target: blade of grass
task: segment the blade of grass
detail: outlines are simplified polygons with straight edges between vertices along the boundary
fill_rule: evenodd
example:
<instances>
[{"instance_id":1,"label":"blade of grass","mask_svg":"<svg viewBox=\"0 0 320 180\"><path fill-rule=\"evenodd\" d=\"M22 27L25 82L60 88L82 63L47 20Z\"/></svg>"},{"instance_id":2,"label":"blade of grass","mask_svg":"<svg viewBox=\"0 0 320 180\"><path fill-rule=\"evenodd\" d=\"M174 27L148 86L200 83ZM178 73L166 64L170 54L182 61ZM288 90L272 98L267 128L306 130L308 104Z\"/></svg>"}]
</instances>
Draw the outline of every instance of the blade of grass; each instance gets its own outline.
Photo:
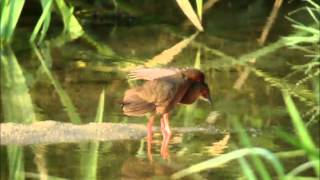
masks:
<instances>
[{"instance_id":1,"label":"blade of grass","mask_svg":"<svg viewBox=\"0 0 320 180\"><path fill-rule=\"evenodd\" d=\"M198 17L194 11L189 1L190 0L176 0L177 3L183 12L193 24L199 31L203 31L203 28L200 21Z\"/></svg>"},{"instance_id":2,"label":"blade of grass","mask_svg":"<svg viewBox=\"0 0 320 180\"><path fill-rule=\"evenodd\" d=\"M30 123L36 121L36 115L34 109L33 103L29 91L29 89L26 83L26 79L24 75L23 70L19 64L17 59L10 47L6 47L0 54L1 60L1 96L3 111L4 119L6 122L25 123Z\"/></svg>"},{"instance_id":3,"label":"blade of grass","mask_svg":"<svg viewBox=\"0 0 320 180\"><path fill-rule=\"evenodd\" d=\"M88 150L86 151L81 151L83 152L81 160L82 160L81 165L82 163L81 167L84 169L82 179L86 180L97 179L97 173L99 149L99 142L92 142L88 144ZM103 122L104 107L105 99L105 91L103 90L100 95L97 111L95 119L95 122L99 123ZM83 145L82 148L84 147Z\"/></svg>"},{"instance_id":4,"label":"blade of grass","mask_svg":"<svg viewBox=\"0 0 320 180\"><path fill-rule=\"evenodd\" d=\"M319 29L313 27L309 27L304 25L297 25L293 24L292 27L294 27L296 29L304 31L315 35L315 40L316 42L319 38L319 33L320 35Z\"/></svg>"},{"instance_id":5,"label":"blade of grass","mask_svg":"<svg viewBox=\"0 0 320 180\"><path fill-rule=\"evenodd\" d=\"M49 27L51 20L51 13L48 13L46 17L42 26L42 27L39 40L38 41L38 45L41 42L43 42L43 40L45 37ZM43 10L46 4L47 4L47 0L41 0L41 3Z\"/></svg>"},{"instance_id":6,"label":"blade of grass","mask_svg":"<svg viewBox=\"0 0 320 180\"><path fill-rule=\"evenodd\" d=\"M0 6L1 10L0 25L0 30L1 44L4 44L6 41L7 37L6 32L7 32L6 30L9 19L9 15L10 11L9 12L10 3L8 1L10 0L3 0L0 2L1 8Z\"/></svg>"},{"instance_id":7,"label":"blade of grass","mask_svg":"<svg viewBox=\"0 0 320 180\"><path fill-rule=\"evenodd\" d=\"M85 39L84 40L95 48L96 48L99 53L99 54L103 55L107 57L116 57L116 53L113 51L111 47L104 43L101 43L97 41L92 37L86 33L85 32L81 38Z\"/></svg>"},{"instance_id":8,"label":"blade of grass","mask_svg":"<svg viewBox=\"0 0 320 180\"><path fill-rule=\"evenodd\" d=\"M241 144L246 147L252 147L252 145L250 141L250 139L248 135L245 131L245 130L240 123L236 117L231 117L231 122L233 126L238 133L240 137ZM254 165L257 169L257 170L261 177L261 179L267 180L271 180L271 177L266 168L261 160L258 156L253 155L252 158Z\"/></svg>"},{"instance_id":9,"label":"blade of grass","mask_svg":"<svg viewBox=\"0 0 320 180\"><path fill-rule=\"evenodd\" d=\"M53 85L59 96L61 102L66 109L67 114L71 122L78 124L82 123L81 122L81 119L78 113L77 112L75 107L72 102L70 98L61 85L58 80L56 80L49 69L48 68L42 55L37 47L33 44L31 44L31 46L38 59L39 60L44 71ZM50 55L51 54L47 54L46 58L51 58Z\"/></svg>"},{"instance_id":10,"label":"blade of grass","mask_svg":"<svg viewBox=\"0 0 320 180\"><path fill-rule=\"evenodd\" d=\"M2 11L0 21L1 19L1 26L0 30L1 36L1 43L9 43L11 40L18 21L23 7L25 2L25 0L13 0L7 1L3 0L5 1L2 4L1 2L2 7Z\"/></svg>"},{"instance_id":11,"label":"blade of grass","mask_svg":"<svg viewBox=\"0 0 320 180\"><path fill-rule=\"evenodd\" d=\"M195 59L194 68L199 69L201 69L201 51L200 46L197 51L197 53Z\"/></svg>"},{"instance_id":12,"label":"blade of grass","mask_svg":"<svg viewBox=\"0 0 320 180\"><path fill-rule=\"evenodd\" d=\"M243 172L248 180L255 180L257 179L253 171L252 167L250 167L250 165L247 160L243 157L242 157L238 159L238 163L239 162Z\"/></svg>"},{"instance_id":13,"label":"blade of grass","mask_svg":"<svg viewBox=\"0 0 320 180\"><path fill-rule=\"evenodd\" d=\"M275 153L275 155L279 158L291 158L298 157L302 157L306 155L306 152L304 150L298 149L300 150L294 150L290 151L280 152Z\"/></svg>"},{"instance_id":14,"label":"blade of grass","mask_svg":"<svg viewBox=\"0 0 320 180\"><path fill-rule=\"evenodd\" d=\"M41 175L36 173L30 172L25 172L25 175L28 180L28 178L33 179L39 179L41 180ZM48 176L48 180L70 180L70 179L58 177L56 176Z\"/></svg>"},{"instance_id":15,"label":"blade of grass","mask_svg":"<svg viewBox=\"0 0 320 180\"><path fill-rule=\"evenodd\" d=\"M282 91L282 94L288 111L293 123L295 129L298 136L302 142L305 146L310 148L311 149L315 149L316 147L312 140L312 139L307 130L301 118L301 116L290 95L287 91Z\"/></svg>"},{"instance_id":16,"label":"blade of grass","mask_svg":"<svg viewBox=\"0 0 320 180\"><path fill-rule=\"evenodd\" d=\"M104 108L105 104L104 106L105 102L105 90L103 90L100 95L99 102L96 115L95 120L95 122L100 123L103 121Z\"/></svg>"},{"instance_id":17,"label":"blade of grass","mask_svg":"<svg viewBox=\"0 0 320 180\"><path fill-rule=\"evenodd\" d=\"M319 10L320 9L320 5L316 3L314 2L316 1L310 0L306 0L306 2L307 2L315 8Z\"/></svg>"},{"instance_id":18,"label":"blade of grass","mask_svg":"<svg viewBox=\"0 0 320 180\"><path fill-rule=\"evenodd\" d=\"M8 157L9 169L9 179L12 180L23 180L25 179L24 168L24 164L23 149L22 147L15 145L9 145L7 148Z\"/></svg>"},{"instance_id":19,"label":"blade of grass","mask_svg":"<svg viewBox=\"0 0 320 180\"><path fill-rule=\"evenodd\" d=\"M74 8L69 8L66 4L64 0L55 0L55 1L60 12L63 18L63 19L65 30L66 31L69 33L70 39L75 39L83 35L84 33L84 31L82 27L76 18L72 13L73 12L72 9Z\"/></svg>"},{"instance_id":20,"label":"blade of grass","mask_svg":"<svg viewBox=\"0 0 320 180\"><path fill-rule=\"evenodd\" d=\"M43 11L35 27L29 40L30 42L34 42L40 30L40 28L44 29L44 22L49 20L46 19L49 18L50 18L50 12L53 0L45 0L47 1L42 0L41 2L42 2ZM42 33L42 36L44 36L45 32L44 30ZM46 29L48 29L48 21L46 25L47 26Z\"/></svg>"},{"instance_id":21,"label":"blade of grass","mask_svg":"<svg viewBox=\"0 0 320 180\"><path fill-rule=\"evenodd\" d=\"M194 33L194 34L187 38L181 41L168 49L165 50L151 59L152 60L148 60L145 64L146 67L154 67L158 65L163 65L167 64L173 60L174 56L178 55L183 49L187 47L192 40L198 35L198 33Z\"/></svg>"},{"instance_id":22,"label":"blade of grass","mask_svg":"<svg viewBox=\"0 0 320 180\"><path fill-rule=\"evenodd\" d=\"M259 155L270 161L276 171L279 178L280 179L284 179L284 170L281 164L277 158L269 151L265 149L261 148L244 148L242 149L236 150L231 152L209 160L193 165L192 166L177 172L172 175L171 178L176 179L178 179L191 174L199 172L205 170L218 167L229 162L233 160L235 160L248 155Z\"/></svg>"},{"instance_id":23,"label":"blade of grass","mask_svg":"<svg viewBox=\"0 0 320 180\"><path fill-rule=\"evenodd\" d=\"M288 83L286 80L278 78L272 76L267 73L257 69L251 68L251 72L252 70L254 72L256 76L263 78L266 82L268 82L270 86L276 87L280 89L289 93L295 97L299 98L299 100L304 102L309 106L314 106L315 102L315 94L311 91L309 89L302 87L304 86L299 86L297 87L296 85Z\"/></svg>"},{"instance_id":24,"label":"blade of grass","mask_svg":"<svg viewBox=\"0 0 320 180\"><path fill-rule=\"evenodd\" d=\"M310 150L317 149L307 129L295 104L290 95L287 91L282 91L283 98L290 116L297 135L299 138L303 146L304 144L305 148L310 149ZM317 160L319 160L319 157L314 155L310 153L307 153L308 156L310 161ZM314 169L315 169L315 172L319 177L320 173L320 165L318 164L317 164Z\"/></svg>"},{"instance_id":25,"label":"blade of grass","mask_svg":"<svg viewBox=\"0 0 320 180\"><path fill-rule=\"evenodd\" d=\"M196 0L197 12L200 22L202 21L202 17L203 9L202 11L203 7L203 0Z\"/></svg>"},{"instance_id":26,"label":"blade of grass","mask_svg":"<svg viewBox=\"0 0 320 180\"><path fill-rule=\"evenodd\" d=\"M317 15L315 15L311 8L307 7L306 9L311 17L314 21L315 22L319 24L320 23L318 17L317 19ZM320 11L318 11L318 16L320 12Z\"/></svg>"},{"instance_id":27,"label":"blade of grass","mask_svg":"<svg viewBox=\"0 0 320 180\"><path fill-rule=\"evenodd\" d=\"M292 177L296 176L302 172L310 168L313 168L317 166L317 164L320 164L320 161L318 160L314 160L316 161L309 161L305 163L301 164L292 170L287 174L288 179L292 178Z\"/></svg>"},{"instance_id":28,"label":"blade of grass","mask_svg":"<svg viewBox=\"0 0 320 180\"><path fill-rule=\"evenodd\" d=\"M283 131L285 130L278 129L276 133L276 135L284 141L291 145L295 148L302 151L304 153L299 155L301 155L307 156L307 154L316 157L320 157L320 153L319 149L311 149L305 146L300 139L296 135L291 133L292 132ZM290 156L290 152L289 151L287 155ZM292 156L295 154L294 151L293 152ZM284 154L280 152L282 155Z\"/></svg>"},{"instance_id":29,"label":"blade of grass","mask_svg":"<svg viewBox=\"0 0 320 180\"><path fill-rule=\"evenodd\" d=\"M286 179L293 180L319 180L319 178L315 177L301 176L297 176L293 177L286 177Z\"/></svg>"},{"instance_id":30,"label":"blade of grass","mask_svg":"<svg viewBox=\"0 0 320 180\"><path fill-rule=\"evenodd\" d=\"M17 59L10 47L8 46L0 52L0 56L1 60L1 64L0 68L1 74L0 79L1 77L1 103L2 103L4 122L26 123L30 123L37 120L32 101L23 71L19 64ZM18 180L25 180L24 169L24 159L23 148L20 146L12 145L7 146L7 151L9 175L9 179Z\"/></svg>"}]
</instances>

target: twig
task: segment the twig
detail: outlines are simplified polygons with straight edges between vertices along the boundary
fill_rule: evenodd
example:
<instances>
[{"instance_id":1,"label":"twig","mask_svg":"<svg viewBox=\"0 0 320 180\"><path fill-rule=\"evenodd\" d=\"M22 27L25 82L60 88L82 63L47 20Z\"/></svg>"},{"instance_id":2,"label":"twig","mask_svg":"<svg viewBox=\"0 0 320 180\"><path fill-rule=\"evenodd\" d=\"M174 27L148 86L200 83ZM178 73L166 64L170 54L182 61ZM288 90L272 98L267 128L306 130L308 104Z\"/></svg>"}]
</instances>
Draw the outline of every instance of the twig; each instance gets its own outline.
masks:
<instances>
[{"instance_id":1,"label":"twig","mask_svg":"<svg viewBox=\"0 0 320 180\"><path fill-rule=\"evenodd\" d=\"M257 40L259 45L261 46L264 45L265 42L272 27L272 26L274 23L283 0L275 0L275 2L273 8L269 17L264 27L259 39ZM246 67L234 84L233 88L239 90L240 90L243 85L246 81L249 76L250 72L250 68L248 68ZM255 63L256 59L257 58L253 58L250 62Z\"/></svg>"},{"instance_id":2,"label":"twig","mask_svg":"<svg viewBox=\"0 0 320 180\"><path fill-rule=\"evenodd\" d=\"M203 6L203 13L206 13L212 6L213 8L213 5L217 3L219 0L208 0Z\"/></svg>"},{"instance_id":3,"label":"twig","mask_svg":"<svg viewBox=\"0 0 320 180\"><path fill-rule=\"evenodd\" d=\"M273 8L269 17L267 20L267 21L264 27L260 37L258 40L259 45L263 45L264 44L271 29L273 24L274 24L276 18L283 1L284 0L275 0L275 2Z\"/></svg>"}]
</instances>

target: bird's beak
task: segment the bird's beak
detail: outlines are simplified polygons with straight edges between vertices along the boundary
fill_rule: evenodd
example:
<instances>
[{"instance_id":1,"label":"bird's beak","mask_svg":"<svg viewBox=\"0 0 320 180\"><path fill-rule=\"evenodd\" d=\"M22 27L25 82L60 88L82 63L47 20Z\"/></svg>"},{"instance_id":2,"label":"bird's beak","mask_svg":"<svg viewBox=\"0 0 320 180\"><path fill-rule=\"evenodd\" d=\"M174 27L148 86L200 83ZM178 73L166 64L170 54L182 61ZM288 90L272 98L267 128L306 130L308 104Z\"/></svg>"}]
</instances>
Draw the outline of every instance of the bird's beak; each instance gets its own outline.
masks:
<instances>
[{"instance_id":1,"label":"bird's beak","mask_svg":"<svg viewBox=\"0 0 320 180\"><path fill-rule=\"evenodd\" d=\"M211 107L213 105L211 97L209 95L207 98L202 96L201 99L209 103Z\"/></svg>"}]
</instances>

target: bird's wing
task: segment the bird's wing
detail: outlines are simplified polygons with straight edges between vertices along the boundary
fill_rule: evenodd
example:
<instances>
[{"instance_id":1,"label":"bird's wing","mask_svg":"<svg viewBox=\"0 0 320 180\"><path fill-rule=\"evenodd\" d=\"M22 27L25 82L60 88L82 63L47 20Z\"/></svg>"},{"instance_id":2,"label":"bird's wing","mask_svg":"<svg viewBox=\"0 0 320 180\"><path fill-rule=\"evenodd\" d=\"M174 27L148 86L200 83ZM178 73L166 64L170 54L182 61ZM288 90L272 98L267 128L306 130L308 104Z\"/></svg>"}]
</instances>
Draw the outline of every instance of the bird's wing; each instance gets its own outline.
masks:
<instances>
[{"instance_id":1,"label":"bird's wing","mask_svg":"<svg viewBox=\"0 0 320 180\"><path fill-rule=\"evenodd\" d=\"M146 101L151 102L155 104L157 113L163 113L167 112L172 109L174 105L180 101L182 97L185 93L189 86L189 81L188 81L184 78L182 74L176 74L172 76L168 76L146 82L143 86L139 96Z\"/></svg>"},{"instance_id":2,"label":"bird's wing","mask_svg":"<svg viewBox=\"0 0 320 180\"><path fill-rule=\"evenodd\" d=\"M181 72L181 69L175 68L142 68L140 69L136 69L131 71L128 76L129 76L130 79L137 80L152 80L161 78L166 76L170 76L178 73Z\"/></svg>"}]
</instances>

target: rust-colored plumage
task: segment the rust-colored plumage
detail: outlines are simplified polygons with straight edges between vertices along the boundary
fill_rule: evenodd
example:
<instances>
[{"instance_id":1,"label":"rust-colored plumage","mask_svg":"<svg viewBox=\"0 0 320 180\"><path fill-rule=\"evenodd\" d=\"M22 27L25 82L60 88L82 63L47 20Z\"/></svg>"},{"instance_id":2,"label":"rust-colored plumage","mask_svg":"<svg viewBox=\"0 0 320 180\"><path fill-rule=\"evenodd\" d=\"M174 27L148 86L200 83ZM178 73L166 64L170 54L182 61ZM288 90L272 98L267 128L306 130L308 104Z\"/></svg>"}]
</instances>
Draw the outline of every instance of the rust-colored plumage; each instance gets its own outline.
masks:
<instances>
[{"instance_id":1,"label":"rust-colored plumage","mask_svg":"<svg viewBox=\"0 0 320 180\"><path fill-rule=\"evenodd\" d=\"M156 115L161 115L161 129L164 139L170 140L171 132L169 125L169 112L178 104L190 104L197 100L200 97L211 102L209 89L205 81L205 76L200 70L192 69L177 69L148 68L144 69L133 70L129 75L134 79L148 80L141 86L127 90L124 95L122 103L122 109L124 114L130 116L143 116L147 114L150 114L148 125L148 143L152 138L152 126Z\"/></svg>"}]
</instances>

